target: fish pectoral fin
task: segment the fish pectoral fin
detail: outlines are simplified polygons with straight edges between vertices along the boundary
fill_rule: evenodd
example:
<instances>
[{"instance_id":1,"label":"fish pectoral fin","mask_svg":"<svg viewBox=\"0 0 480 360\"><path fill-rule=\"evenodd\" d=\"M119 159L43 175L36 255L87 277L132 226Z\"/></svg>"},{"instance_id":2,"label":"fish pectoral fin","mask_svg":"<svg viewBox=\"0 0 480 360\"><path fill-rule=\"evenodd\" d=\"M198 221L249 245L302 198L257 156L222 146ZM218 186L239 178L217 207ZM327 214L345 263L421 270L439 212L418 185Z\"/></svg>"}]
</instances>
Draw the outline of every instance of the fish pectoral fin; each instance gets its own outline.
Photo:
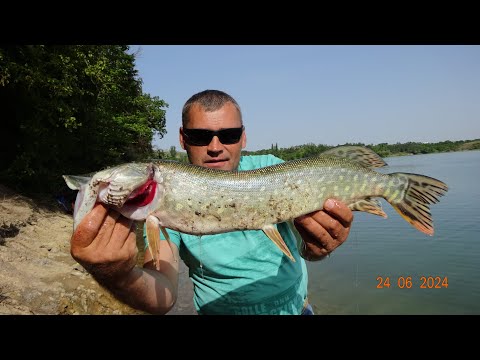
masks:
<instances>
[{"instance_id":1,"label":"fish pectoral fin","mask_svg":"<svg viewBox=\"0 0 480 360\"><path fill-rule=\"evenodd\" d=\"M91 178L81 176L65 175L63 177L68 187L73 190L78 190L76 197L74 208L73 216L74 224L74 231L82 220L93 208L97 200L99 188L98 184L91 184Z\"/></svg>"},{"instance_id":2,"label":"fish pectoral fin","mask_svg":"<svg viewBox=\"0 0 480 360\"><path fill-rule=\"evenodd\" d=\"M174 262L178 262L178 260L175 255L175 252L174 252L172 243L168 233L166 230L166 228L162 226L160 226L160 228L167 242L172 253L173 259L174 257Z\"/></svg>"},{"instance_id":3,"label":"fish pectoral fin","mask_svg":"<svg viewBox=\"0 0 480 360\"><path fill-rule=\"evenodd\" d=\"M165 228L160 225L158 218L152 215L148 215L146 219L146 233L148 245L149 250L151 255L156 269L160 271L160 232L161 230L172 252L173 257L175 262L178 262L178 259L176 258L172 243L170 238Z\"/></svg>"},{"instance_id":4,"label":"fish pectoral fin","mask_svg":"<svg viewBox=\"0 0 480 360\"><path fill-rule=\"evenodd\" d=\"M281 235L278 231L274 226L270 224L263 227L262 229L268 238L292 261L295 262L295 259L291 253L288 247L283 239Z\"/></svg>"},{"instance_id":5,"label":"fish pectoral fin","mask_svg":"<svg viewBox=\"0 0 480 360\"><path fill-rule=\"evenodd\" d=\"M70 175L63 175L63 177L68 187L72 190L79 190L83 187L81 186L86 186L89 182L91 178L91 177L82 176Z\"/></svg>"},{"instance_id":6,"label":"fish pectoral fin","mask_svg":"<svg viewBox=\"0 0 480 360\"><path fill-rule=\"evenodd\" d=\"M386 218L388 217L386 213L383 211L381 203L378 199L368 197L364 199L361 199L349 205L350 210L355 211L361 211L369 213L380 216Z\"/></svg>"},{"instance_id":7,"label":"fish pectoral fin","mask_svg":"<svg viewBox=\"0 0 480 360\"><path fill-rule=\"evenodd\" d=\"M160 234L159 232L161 227L157 218L149 214L146 219L146 233L148 245L149 250L153 260L155 268L160 271L159 253L160 245Z\"/></svg>"}]
</instances>

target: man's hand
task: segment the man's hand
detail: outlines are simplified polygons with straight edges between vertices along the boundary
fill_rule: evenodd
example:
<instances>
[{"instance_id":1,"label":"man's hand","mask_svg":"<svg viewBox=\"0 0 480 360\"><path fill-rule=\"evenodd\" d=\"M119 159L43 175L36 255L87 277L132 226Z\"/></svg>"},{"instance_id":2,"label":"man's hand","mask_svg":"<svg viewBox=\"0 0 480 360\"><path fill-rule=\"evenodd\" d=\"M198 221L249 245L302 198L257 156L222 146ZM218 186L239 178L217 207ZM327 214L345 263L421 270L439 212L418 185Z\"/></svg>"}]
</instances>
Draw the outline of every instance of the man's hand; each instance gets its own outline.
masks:
<instances>
[{"instance_id":1,"label":"man's hand","mask_svg":"<svg viewBox=\"0 0 480 360\"><path fill-rule=\"evenodd\" d=\"M71 255L77 261L103 285L110 285L123 281L135 266L138 250L136 244L135 226L133 221L122 216L117 212L109 209L101 204L96 204L89 214L86 215L82 221L77 227L71 239Z\"/></svg>"},{"instance_id":2,"label":"man's hand","mask_svg":"<svg viewBox=\"0 0 480 360\"><path fill-rule=\"evenodd\" d=\"M353 219L353 213L345 204L339 201L331 199L326 199L323 210L318 211L296 218L294 221L295 226L302 237L305 245L305 250L302 255L306 260L313 261L322 259L343 243L348 237Z\"/></svg>"}]
</instances>

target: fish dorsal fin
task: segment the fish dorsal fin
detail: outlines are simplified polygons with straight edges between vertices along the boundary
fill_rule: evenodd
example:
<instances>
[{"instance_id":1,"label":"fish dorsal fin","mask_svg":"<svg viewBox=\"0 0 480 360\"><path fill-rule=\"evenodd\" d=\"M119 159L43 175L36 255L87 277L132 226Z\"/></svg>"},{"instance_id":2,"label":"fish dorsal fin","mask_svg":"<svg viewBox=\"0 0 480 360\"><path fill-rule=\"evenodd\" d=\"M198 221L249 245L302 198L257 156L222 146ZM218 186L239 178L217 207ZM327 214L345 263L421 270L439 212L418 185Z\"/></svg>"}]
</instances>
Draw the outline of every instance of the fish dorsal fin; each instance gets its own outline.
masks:
<instances>
[{"instance_id":1,"label":"fish dorsal fin","mask_svg":"<svg viewBox=\"0 0 480 360\"><path fill-rule=\"evenodd\" d=\"M288 258L294 262L295 262L295 259L291 253L289 249L278 230L273 226L275 225L267 225L262 228L262 229L267 236Z\"/></svg>"},{"instance_id":2,"label":"fish dorsal fin","mask_svg":"<svg viewBox=\"0 0 480 360\"><path fill-rule=\"evenodd\" d=\"M387 163L377 154L372 150L366 147L349 145L344 145L342 146L338 146L320 153L318 156L333 156L341 158L345 158L352 161L362 165L368 168L377 168L387 166Z\"/></svg>"}]
</instances>

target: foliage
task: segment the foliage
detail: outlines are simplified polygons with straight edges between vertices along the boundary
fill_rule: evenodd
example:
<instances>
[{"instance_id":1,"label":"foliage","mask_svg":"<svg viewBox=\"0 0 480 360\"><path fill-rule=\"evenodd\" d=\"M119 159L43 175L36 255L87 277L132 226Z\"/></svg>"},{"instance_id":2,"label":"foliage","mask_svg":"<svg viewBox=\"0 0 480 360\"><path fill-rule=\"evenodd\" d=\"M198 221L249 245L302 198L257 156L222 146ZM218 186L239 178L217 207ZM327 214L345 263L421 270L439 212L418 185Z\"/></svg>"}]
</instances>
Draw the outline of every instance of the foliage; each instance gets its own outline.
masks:
<instances>
[{"instance_id":1,"label":"foliage","mask_svg":"<svg viewBox=\"0 0 480 360\"><path fill-rule=\"evenodd\" d=\"M176 148L175 146L171 146L167 152L167 150L157 149L154 150L154 155L152 159L157 160L157 159L166 160L170 160L179 162L184 163L189 163L188 157L186 153L187 152L177 152Z\"/></svg>"},{"instance_id":2,"label":"foliage","mask_svg":"<svg viewBox=\"0 0 480 360\"><path fill-rule=\"evenodd\" d=\"M362 143L347 143L341 145L353 145L366 146L374 151L382 157L421 154L443 152L459 151L480 149L480 139L475 140L447 141L435 143L426 143L412 142L391 144L383 143L366 145ZM311 143L303 145L295 146L287 148L278 148L278 144L272 145L270 149L264 149L256 151L243 151L243 155L266 154L272 154L284 160L290 160L317 155L324 151L333 147L321 144L317 145Z\"/></svg>"},{"instance_id":3,"label":"foliage","mask_svg":"<svg viewBox=\"0 0 480 360\"><path fill-rule=\"evenodd\" d=\"M1 160L0 180L15 188L32 192L54 191L63 184L62 174L74 174L85 173L122 162L136 161L153 155L152 138L157 133L161 138L165 133L165 102L142 92L142 83L135 68L135 55L128 53L129 47L122 45L23 45L23 46L0 46L0 98L3 105L0 110L4 135L0 147Z\"/></svg>"}]
</instances>

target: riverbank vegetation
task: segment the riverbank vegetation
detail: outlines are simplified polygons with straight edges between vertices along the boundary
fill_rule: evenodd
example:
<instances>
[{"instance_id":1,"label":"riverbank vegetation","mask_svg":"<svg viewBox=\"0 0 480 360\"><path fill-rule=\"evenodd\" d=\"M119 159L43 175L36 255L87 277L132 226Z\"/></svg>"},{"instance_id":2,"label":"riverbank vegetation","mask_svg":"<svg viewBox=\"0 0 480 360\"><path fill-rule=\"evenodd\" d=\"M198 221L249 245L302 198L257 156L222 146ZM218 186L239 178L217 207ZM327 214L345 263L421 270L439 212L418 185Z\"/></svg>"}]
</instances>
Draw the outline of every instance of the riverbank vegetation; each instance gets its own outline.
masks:
<instances>
[{"instance_id":1,"label":"riverbank vegetation","mask_svg":"<svg viewBox=\"0 0 480 360\"><path fill-rule=\"evenodd\" d=\"M374 151L382 157L423 154L446 152L472 150L480 150L480 138L473 140L447 141L433 143L412 142L391 144L384 143L376 144L353 143L339 144L340 145L353 145L366 146ZM310 144L295 146L287 148L278 148L278 144L272 144L271 148L255 151L245 151L244 155L265 154L272 154L287 161L290 160L316 155L333 147L320 144L318 145Z\"/></svg>"},{"instance_id":2,"label":"riverbank vegetation","mask_svg":"<svg viewBox=\"0 0 480 360\"><path fill-rule=\"evenodd\" d=\"M2 140L0 144L0 182L17 190L33 193L44 192L54 192L63 185L62 174L81 174L97 170L104 167L124 162L141 160L153 156L152 140L155 133L161 137L165 132L165 110L167 103L142 91L142 82L135 67L135 54L130 54L129 46L119 45L9 45L0 47L0 117L2 121Z\"/></svg>"},{"instance_id":3,"label":"riverbank vegetation","mask_svg":"<svg viewBox=\"0 0 480 360\"><path fill-rule=\"evenodd\" d=\"M410 155L434 153L473 150L480 150L480 139L474 140L447 141L434 143L424 143L412 142L391 144L383 143L377 145L360 143L347 143L338 145L355 145L368 147L377 153L382 157ZM251 155L272 154L286 161L317 155L324 151L334 147L320 144L318 145L310 143L310 144L301 145L284 148L279 148L277 144L272 144L271 148L253 151L242 151L242 155ZM159 149L154 152L158 159L174 160L182 162L188 162L187 156L185 152L177 152L173 145L168 151Z\"/></svg>"}]
</instances>

